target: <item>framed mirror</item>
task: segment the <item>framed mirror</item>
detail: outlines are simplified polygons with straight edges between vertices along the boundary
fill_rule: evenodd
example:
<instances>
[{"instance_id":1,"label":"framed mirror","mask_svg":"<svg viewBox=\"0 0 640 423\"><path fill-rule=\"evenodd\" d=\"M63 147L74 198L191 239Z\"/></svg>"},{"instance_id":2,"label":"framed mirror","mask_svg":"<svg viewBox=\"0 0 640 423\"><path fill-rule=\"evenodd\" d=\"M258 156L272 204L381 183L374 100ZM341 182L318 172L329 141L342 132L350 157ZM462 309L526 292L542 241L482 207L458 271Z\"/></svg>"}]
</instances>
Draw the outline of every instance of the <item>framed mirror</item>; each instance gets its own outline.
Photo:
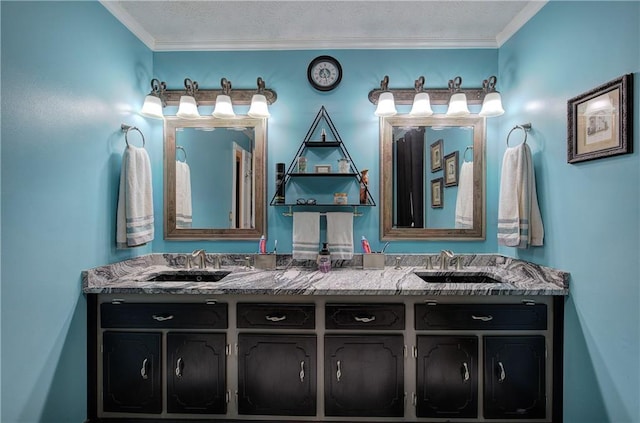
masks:
<instances>
[{"instance_id":1,"label":"framed mirror","mask_svg":"<svg viewBox=\"0 0 640 423\"><path fill-rule=\"evenodd\" d=\"M453 118L440 115L419 118L406 115L398 115L380 119L380 132L381 218L381 240L406 240L421 239L444 240L485 240L485 119L476 115L467 117Z\"/></svg>"},{"instance_id":2,"label":"framed mirror","mask_svg":"<svg viewBox=\"0 0 640 423\"><path fill-rule=\"evenodd\" d=\"M183 240L208 239L259 239L266 230L265 199L266 192L265 177L266 120L241 116L225 119L209 117L188 120L175 117L165 117L164 131L164 239Z\"/></svg>"}]
</instances>

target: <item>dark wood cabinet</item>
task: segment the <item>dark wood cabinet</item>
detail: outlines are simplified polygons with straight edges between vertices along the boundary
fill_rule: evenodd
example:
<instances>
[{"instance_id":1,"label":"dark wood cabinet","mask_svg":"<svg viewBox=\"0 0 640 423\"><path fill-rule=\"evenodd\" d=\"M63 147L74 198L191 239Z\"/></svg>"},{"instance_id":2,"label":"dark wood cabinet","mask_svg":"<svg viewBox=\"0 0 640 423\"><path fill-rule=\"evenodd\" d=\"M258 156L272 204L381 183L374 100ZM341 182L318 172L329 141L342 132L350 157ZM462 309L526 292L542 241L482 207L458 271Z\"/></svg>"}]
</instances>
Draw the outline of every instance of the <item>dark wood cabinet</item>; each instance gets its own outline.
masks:
<instances>
[{"instance_id":1,"label":"dark wood cabinet","mask_svg":"<svg viewBox=\"0 0 640 423\"><path fill-rule=\"evenodd\" d=\"M404 415L404 348L402 335L326 335L325 340L325 415L330 416L361 416L400 417Z\"/></svg>"},{"instance_id":2,"label":"dark wood cabinet","mask_svg":"<svg viewBox=\"0 0 640 423\"><path fill-rule=\"evenodd\" d=\"M161 333L152 333L114 332L108 331L103 334L104 351L103 368L104 410L109 412L148 413L157 414L162 412L161 361Z\"/></svg>"},{"instance_id":3,"label":"dark wood cabinet","mask_svg":"<svg viewBox=\"0 0 640 423\"><path fill-rule=\"evenodd\" d=\"M226 340L224 334L202 333L169 333L167 335L167 413L202 413L221 414L226 413L226 394L225 390L226 372L226 365L225 354Z\"/></svg>"},{"instance_id":4,"label":"dark wood cabinet","mask_svg":"<svg viewBox=\"0 0 640 423\"><path fill-rule=\"evenodd\" d=\"M546 359L545 336L486 336L484 340L484 414L486 418L513 419L522 419L545 418L546 401L545 388L545 365Z\"/></svg>"},{"instance_id":5,"label":"dark wood cabinet","mask_svg":"<svg viewBox=\"0 0 640 423\"><path fill-rule=\"evenodd\" d=\"M238 334L238 414L261 415L310 416L316 415L317 394L316 361L316 335L248 334Z\"/></svg>"},{"instance_id":6,"label":"dark wood cabinet","mask_svg":"<svg viewBox=\"0 0 640 423\"><path fill-rule=\"evenodd\" d=\"M427 417L451 419L462 418L477 418L478 400L478 338L474 336L417 336L416 415L420 417Z\"/></svg>"}]
</instances>

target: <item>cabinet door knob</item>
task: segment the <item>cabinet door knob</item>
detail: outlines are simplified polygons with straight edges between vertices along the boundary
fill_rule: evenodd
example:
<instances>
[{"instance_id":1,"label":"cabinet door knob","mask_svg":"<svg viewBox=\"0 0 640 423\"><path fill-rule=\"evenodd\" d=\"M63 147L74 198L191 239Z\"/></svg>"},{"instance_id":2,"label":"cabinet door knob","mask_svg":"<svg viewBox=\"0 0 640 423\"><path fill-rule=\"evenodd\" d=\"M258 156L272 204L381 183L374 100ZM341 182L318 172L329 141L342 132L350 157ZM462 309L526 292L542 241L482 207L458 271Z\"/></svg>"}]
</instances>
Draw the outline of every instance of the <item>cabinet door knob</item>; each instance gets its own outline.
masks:
<instances>
[{"instance_id":1,"label":"cabinet door knob","mask_svg":"<svg viewBox=\"0 0 640 423\"><path fill-rule=\"evenodd\" d=\"M301 383L302 382L304 382L305 375L304 366L304 361L301 361L300 364L300 370L301 368L299 375Z\"/></svg>"},{"instance_id":2,"label":"cabinet door knob","mask_svg":"<svg viewBox=\"0 0 640 423\"><path fill-rule=\"evenodd\" d=\"M148 379L147 368L148 359L146 358L145 358L142 363L142 366L140 370L141 377L145 380L147 380Z\"/></svg>"},{"instance_id":3,"label":"cabinet door knob","mask_svg":"<svg viewBox=\"0 0 640 423\"><path fill-rule=\"evenodd\" d=\"M465 362L463 362L463 381L465 382L469 381L470 377L470 373L469 371L468 364Z\"/></svg>"},{"instance_id":4,"label":"cabinet door knob","mask_svg":"<svg viewBox=\"0 0 640 423\"><path fill-rule=\"evenodd\" d=\"M181 378L182 377L183 361L181 357L179 357L176 363L175 374L177 378Z\"/></svg>"},{"instance_id":5,"label":"cabinet door knob","mask_svg":"<svg viewBox=\"0 0 640 423\"><path fill-rule=\"evenodd\" d=\"M339 359L337 362L337 367L336 376L337 382L340 382L341 378L341 363Z\"/></svg>"},{"instance_id":6,"label":"cabinet door knob","mask_svg":"<svg viewBox=\"0 0 640 423\"><path fill-rule=\"evenodd\" d=\"M502 362L498 361L499 373L498 382L501 383L506 379L506 373L503 365Z\"/></svg>"},{"instance_id":7,"label":"cabinet door knob","mask_svg":"<svg viewBox=\"0 0 640 423\"><path fill-rule=\"evenodd\" d=\"M368 323L372 322L376 320L376 317L374 316L366 317L362 317L354 316L354 320L358 322L367 323Z\"/></svg>"},{"instance_id":8,"label":"cabinet door knob","mask_svg":"<svg viewBox=\"0 0 640 423\"><path fill-rule=\"evenodd\" d=\"M272 322L278 322L283 321L286 319L286 315L276 316L272 316L269 315L265 316L265 319Z\"/></svg>"}]
</instances>

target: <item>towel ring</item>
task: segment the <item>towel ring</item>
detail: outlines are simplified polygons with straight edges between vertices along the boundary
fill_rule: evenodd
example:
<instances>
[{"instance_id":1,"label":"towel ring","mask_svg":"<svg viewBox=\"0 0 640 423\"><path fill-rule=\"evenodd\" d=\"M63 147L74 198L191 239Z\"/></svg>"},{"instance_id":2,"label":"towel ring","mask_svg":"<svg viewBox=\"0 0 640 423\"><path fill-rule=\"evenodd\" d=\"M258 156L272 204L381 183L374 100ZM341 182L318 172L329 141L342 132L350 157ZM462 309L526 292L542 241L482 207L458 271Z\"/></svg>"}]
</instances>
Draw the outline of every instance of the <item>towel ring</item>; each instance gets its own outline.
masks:
<instances>
[{"instance_id":1,"label":"towel ring","mask_svg":"<svg viewBox=\"0 0 640 423\"><path fill-rule=\"evenodd\" d=\"M141 135L143 144L142 146L144 149L145 145L145 139L143 134L140 129L134 126L127 125L125 124L121 124L121 128L122 130L125 134L125 141L128 147L130 145L128 141L128 132L132 130L138 131L140 135Z\"/></svg>"},{"instance_id":2,"label":"towel ring","mask_svg":"<svg viewBox=\"0 0 640 423\"><path fill-rule=\"evenodd\" d=\"M506 142L508 148L509 146L509 138L514 130L519 129L523 131L524 133L524 138L522 142L522 144L526 144L528 131L532 128L530 123L526 123L521 125L517 125L512 128L508 134Z\"/></svg>"},{"instance_id":3,"label":"towel ring","mask_svg":"<svg viewBox=\"0 0 640 423\"><path fill-rule=\"evenodd\" d=\"M473 146L467 146L464 151L463 154L463 162L467 162L466 157L466 155L467 151L471 150L473 155ZM472 160L468 161L470 162L474 161ZM473 160L473 156L472 154L472 158Z\"/></svg>"},{"instance_id":4,"label":"towel ring","mask_svg":"<svg viewBox=\"0 0 640 423\"><path fill-rule=\"evenodd\" d=\"M187 154L185 149L181 146L176 146L176 151L181 150L184 156L184 157L182 161L184 163L186 163L187 159ZM176 153L176 160L178 160L177 155Z\"/></svg>"}]
</instances>

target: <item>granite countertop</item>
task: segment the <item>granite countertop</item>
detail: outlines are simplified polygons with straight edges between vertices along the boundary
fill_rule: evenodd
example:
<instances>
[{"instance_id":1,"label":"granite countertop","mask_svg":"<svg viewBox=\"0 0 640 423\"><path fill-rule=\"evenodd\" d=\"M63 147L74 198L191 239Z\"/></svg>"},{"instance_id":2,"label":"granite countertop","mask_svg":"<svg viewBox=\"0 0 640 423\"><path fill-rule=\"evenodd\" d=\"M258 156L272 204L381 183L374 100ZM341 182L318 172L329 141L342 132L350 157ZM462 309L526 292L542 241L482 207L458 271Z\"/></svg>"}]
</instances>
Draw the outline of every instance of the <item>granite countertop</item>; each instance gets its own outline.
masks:
<instances>
[{"instance_id":1,"label":"granite countertop","mask_svg":"<svg viewBox=\"0 0 640 423\"><path fill-rule=\"evenodd\" d=\"M328 274L317 271L314 262L292 260L290 255L277 255L277 270L262 270L244 266L246 254L207 254L207 269L185 269L186 254L152 254L83 271L82 276L84 294L194 294L237 295L401 295L569 295L569 273L500 255L485 254L481 255L469 254L461 255L464 264L463 269L439 270L439 259L437 255L426 255L414 254L385 256L385 269L373 270L362 270L362 255L354 255L353 260L333 262L335 266ZM196 274L215 273L221 270L232 272L218 282L200 282L148 281L154 276L165 273ZM438 276L485 276L495 279L498 283L433 283L424 281L413 272ZM214 256L219 256L222 265L220 270L212 268ZM430 256L435 269L429 270L425 269L425 259ZM395 267L396 257L400 257L400 268Z\"/></svg>"}]
</instances>

